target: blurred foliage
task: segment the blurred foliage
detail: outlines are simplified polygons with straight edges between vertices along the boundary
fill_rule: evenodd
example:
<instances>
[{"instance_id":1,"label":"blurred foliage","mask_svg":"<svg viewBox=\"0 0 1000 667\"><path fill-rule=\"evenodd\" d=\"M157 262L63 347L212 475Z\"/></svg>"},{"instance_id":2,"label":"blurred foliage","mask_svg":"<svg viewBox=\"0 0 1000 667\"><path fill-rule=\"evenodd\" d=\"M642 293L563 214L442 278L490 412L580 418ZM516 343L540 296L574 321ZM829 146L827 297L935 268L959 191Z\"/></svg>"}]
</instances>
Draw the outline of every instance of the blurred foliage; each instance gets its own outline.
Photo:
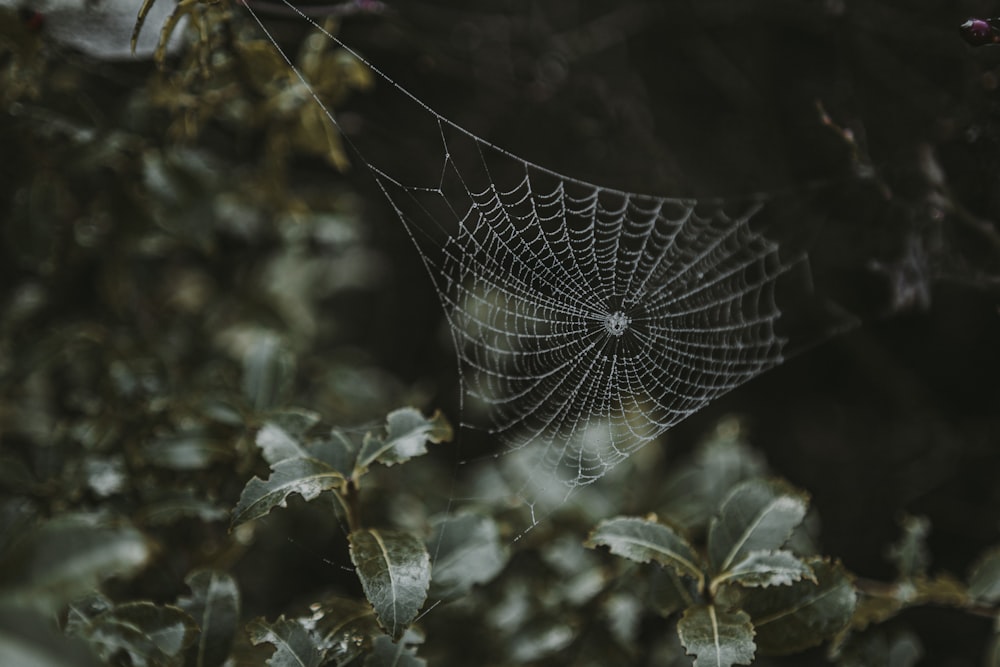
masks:
<instances>
[{"instance_id":1,"label":"blurred foliage","mask_svg":"<svg viewBox=\"0 0 1000 667\"><path fill-rule=\"evenodd\" d=\"M0 665L272 665L572 664L587 665L793 664L769 656L801 653L813 665L820 644L835 665L913 665L921 653L921 639L905 626L907 609L942 606L999 624L1000 552L989 549L970 566L967 578L933 570L927 518L903 516L899 540L885 549L896 573L892 581L865 580L822 551L817 514L807 494L776 476L736 420L725 420L665 476L658 448L647 447L515 541L510 496L488 468L459 477L453 460L434 453L454 436L445 416L400 406L428 400L379 366L356 340L358 306L383 282L393 263L372 243L349 185L328 169L320 182L300 175L322 161L341 171L349 167L340 139L302 81L230 4L184 1L192 41L160 71L150 62L103 64L64 50L22 12L0 10L0 146L0 205ZM295 60L329 109L373 85L370 72L317 33L305 38ZM988 664L998 664L1000 633L982 640Z\"/></svg>"}]
</instances>

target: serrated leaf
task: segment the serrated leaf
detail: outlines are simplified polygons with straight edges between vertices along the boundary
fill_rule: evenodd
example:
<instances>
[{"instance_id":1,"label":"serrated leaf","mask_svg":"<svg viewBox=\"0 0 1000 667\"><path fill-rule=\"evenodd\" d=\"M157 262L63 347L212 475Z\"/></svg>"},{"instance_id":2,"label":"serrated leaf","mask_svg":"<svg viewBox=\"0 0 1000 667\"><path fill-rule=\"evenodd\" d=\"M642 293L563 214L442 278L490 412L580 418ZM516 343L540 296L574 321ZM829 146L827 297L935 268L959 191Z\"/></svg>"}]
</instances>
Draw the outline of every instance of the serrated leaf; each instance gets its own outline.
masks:
<instances>
[{"instance_id":1,"label":"serrated leaf","mask_svg":"<svg viewBox=\"0 0 1000 667\"><path fill-rule=\"evenodd\" d=\"M372 605L380 625L394 640L399 640L426 600L431 572L429 555L421 541L411 534L386 530L358 530L351 533L349 537L351 557L367 598Z\"/></svg>"},{"instance_id":2,"label":"serrated leaf","mask_svg":"<svg viewBox=\"0 0 1000 667\"><path fill-rule=\"evenodd\" d=\"M272 624L261 618L256 619L247 625L247 631L251 641L255 646L266 642L277 648L266 664L272 667L318 667L323 661L324 655L315 638L299 623L281 616Z\"/></svg>"},{"instance_id":3,"label":"serrated leaf","mask_svg":"<svg viewBox=\"0 0 1000 667\"><path fill-rule=\"evenodd\" d=\"M254 440L268 464L273 466L284 460L292 458L305 458L309 456L308 452L300 442L279 425L272 422L267 422L259 429Z\"/></svg>"},{"instance_id":4,"label":"serrated leaf","mask_svg":"<svg viewBox=\"0 0 1000 667\"><path fill-rule=\"evenodd\" d=\"M212 570L198 570L186 577L185 582L192 591L192 596L178 599L178 606L190 615L198 625L200 632L193 651L192 664L196 667L214 667L223 664L228 657L238 626L240 615L240 593L235 579L225 572Z\"/></svg>"},{"instance_id":5,"label":"serrated leaf","mask_svg":"<svg viewBox=\"0 0 1000 667\"><path fill-rule=\"evenodd\" d=\"M141 532L129 526L102 525L90 517L66 516L42 524L10 548L0 563L0 599L32 607L41 611L54 612L68 602L94 589L102 581L112 576L127 576L143 568L150 555L150 546Z\"/></svg>"},{"instance_id":6,"label":"serrated leaf","mask_svg":"<svg viewBox=\"0 0 1000 667\"><path fill-rule=\"evenodd\" d=\"M308 458L294 458L281 461L273 466L272 473L266 481L255 477L248 482L233 513L231 528L250 520L264 516L277 506L285 507L288 496L298 493L307 501L314 499L322 492L339 489L346 481L341 474L323 462Z\"/></svg>"},{"instance_id":7,"label":"serrated leaf","mask_svg":"<svg viewBox=\"0 0 1000 667\"><path fill-rule=\"evenodd\" d=\"M685 539L668 526L654 521L633 517L616 517L602 522L592 531L586 543L588 547L608 546L613 554L641 563L654 561L671 568L680 575L694 578L700 582L704 578L699 557Z\"/></svg>"},{"instance_id":8,"label":"serrated leaf","mask_svg":"<svg viewBox=\"0 0 1000 667\"><path fill-rule=\"evenodd\" d=\"M806 562L813 570L817 582L803 580L786 586L754 589L748 589L741 606L750 614L757 632L757 644L762 652L779 655L797 652L817 645L831 638L846 627L851 618L857 602L857 595L850 577L842 565L821 559L811 559Z\"/></svg>"},{"instance_id":9,"label":"serrated leaf","mask_svg":"<svg viewBox=\"0 0 1000 667\"><path fill-rule=\"evenodd\" d=\"M395 642L385 635L374 638L372 652L364 659L363 667L426 667L426 661L417 657L415 645L422 643L422 637L412 630L408 630L401 641Z\"/></svg>"},{"instance_id":10,"label":"serrated leaf","mask_svg":"<svg viewBox=\"0 0 1000 667\"><path fill-rule=\"evenodd\" d=\"M783 550L775 551L755 551L748 554L728 570L715 578L712 583L713 590L722 583L733 583L747 587L763 587L788 585L804 579L815 582L815 576L811 567L792 552Z\"/></svg>"},{"instance_id":11,"label":"serrated leaf","mask_svg":"<svg viewBox=\"0 0 1000 667\"><path fill-rule=\"evenodd\" d=\"M328 647L326 658L335 660L336 665L347 665L371 648L372 638L385 636L379 626L371 606L367 601L337 597L329 597L311 605L314 620L316 618L315 630L322 646Z\"/></svg>"},{"instance_id":12,"label":"serrated leaf","mask_svg":"<svg viewBox=\"0 0 1000 667\"><path fill-rule=\"evenodd\" d=\"M493 518L467 513L447 516L434 521L431 535L427 542L428 549L434 556L431 579L432 589L436 598L451 599L468 593L472 586L488 582L502 570L508 559L508 554L501 544L497 525Z\"/></svg>"},{"instance_id":13,"label":"serrated leaf","mask_svg":"<svg viewBox=\"0 0 1000 667\"><path fill-rule=\"evenodd\" d=\"M694 667L730 667L734 665L750 665L753 661L756 649L754 641L754 628L747 613L741 610L720 610L712 605L699 605L687 609L677 624L677 629L680 640L688 655L695 656Z\"/></svg>"},{"instance_id":14,"label":"serrated leaf","mask_svg":"<svg viewBox=\"0 0 1000 667\"><path fill-rule=\"evenodd\" d=\"M978 560L971 570L968 582L968 595L977 601L989 604L995 604L1000 603L1000 548L994 548L989 551Z\"/></svg>"},{"instance_id":15,"label":"serrated leaf","mask_svg":"<svg viewBox=\"0 0 1000 667\"><path fill-rule=\"evenodd\" d=\"M887 555L889 559L896 567L900 578L907 579L925 575L930 561L929 551L926 544L926 540L929 534L931 525L927 518L907 515L901 520L902 534L898 541L889 548Z\"/></svg>"},{"instance_id":16,"label":"serrated leaf","mask_svg":"<svg viewBox=\"0 0 1000 667\"><path fill-rule=\"evenodd\" d=\"M742 483L732 490L709 525L708 542L709 559L715 573L722 573L754 551L780 549L788 540L794 530L804 518L808 507L808 496L779 481L756 479Z\"/></svg>"},{"instance_id":17,"label":"serrated leaf","mask_svg":"<svg viewBox=\"0 0 1000 667\"><path fill-rule=\"evenodd\" d=\"M453 434L451 426L439 410L428 420L418 410L411 408L403 408L388 414L385 435L381 436L370 433L365 436L358 458L357 467L363 470L376 460L387 465L404 462L412 458L426 453L426 444L443 442L451 439Z\"/></svg>"},{"instance_id":18,"label":"serrated leaf","mask_svg":"<svg viewBox=\"0 0 1000 667\"><path fill-rule=\"evenodd\" d=\"M100 608L95 608L76 614L74 623L68 627L75 635L88 641L96 654L106 662L111 662L114 656L123 652L128 654L131 664L138 666L180 667L184 661L184 651L193 641L197 633L197 627L190 616L177 607L142 601L114 606L88 618L83 618Z\"/></svg>"}]
</instances>

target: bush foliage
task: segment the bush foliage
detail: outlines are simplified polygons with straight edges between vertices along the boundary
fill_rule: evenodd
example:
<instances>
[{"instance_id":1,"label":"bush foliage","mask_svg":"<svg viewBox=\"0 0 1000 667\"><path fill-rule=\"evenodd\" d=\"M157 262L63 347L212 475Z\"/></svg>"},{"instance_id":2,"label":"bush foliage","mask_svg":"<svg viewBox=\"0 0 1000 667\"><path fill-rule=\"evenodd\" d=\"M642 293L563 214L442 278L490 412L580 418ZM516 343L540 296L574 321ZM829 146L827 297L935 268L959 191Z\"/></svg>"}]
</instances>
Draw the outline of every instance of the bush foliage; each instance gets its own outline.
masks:
<instances>
[{"instance_id":1,"label":"bush foliage","mask_svg":"<svg viewBox=\"0 0 1000 667\"><path fill-rule=\"evenodd\" d=\"M822 658L838 665L916 665L923 643L906 622L908 610L946 606L948 613L986 619L977 653L1000 665L1000 548L987 549L964 573L934 570L926 517L904 515L897 535L883 541L894 572L886 581L861 578L823 548L819 507L767 464L738 419L722 419L682 458L665 467L655 446L638 454L518 539L511 526L522 513L486 474L459 474L453 454L457 416L429 409L428 389L396 378L364 345L364 328L394 260L372 240L349 180L334 175L350 165L340 140L282 59L237 9L224 3L185 3L196 35L157 70L149 62L107 63L69 53L18 11L0 13L3 184L0 188L0 665L121 665L170 667L471 664L684 665L811 664ZM331 108L374 85L369 73L334 45L313 35L298 54L299 64Z\"/></svg>"}]
</instances>

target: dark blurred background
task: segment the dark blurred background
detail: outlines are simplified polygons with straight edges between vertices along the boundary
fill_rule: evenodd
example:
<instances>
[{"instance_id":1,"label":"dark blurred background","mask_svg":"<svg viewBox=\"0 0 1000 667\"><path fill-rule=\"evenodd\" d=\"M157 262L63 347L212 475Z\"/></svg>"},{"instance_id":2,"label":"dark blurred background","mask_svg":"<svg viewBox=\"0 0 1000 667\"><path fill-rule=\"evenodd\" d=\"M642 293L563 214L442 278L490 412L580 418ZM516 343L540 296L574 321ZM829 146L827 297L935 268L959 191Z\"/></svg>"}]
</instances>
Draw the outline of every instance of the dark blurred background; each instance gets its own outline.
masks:
<instances>
[{"instance_id":1,"label":"dark blurred background","mask_svg":"<svg viewBox=\"0 0 1000 667\"><path fill-rule=\"evenodd\" d=\"M712 405L668 434L670 453L681 454L722 415L733 411L748 418L752 438L779 472L813 493L822 520L824 548L864 576L891 576L884 547L903 512L929 516L934 567L964 573L979 550L997 541L1000 524L1000 225L1000 47L970 48L957 29L970 16L988 17L995 7L985 2L792 1L708 2L555 2L405 3L392 14L345 23L341 37L431 107L478 135L526 159L577 178L633 191L682 196L741 196L757 192L805 192L820 184L827 194L810 202L811 212L828 225L814 268L863 319L861 327L816 346ZM930 664L951 664L956 639L982 633L984 624L946 612L920 611L908 618L927 639ZM415 376L432 340L395 341L393 365ZM357 100L358 135L373 125L393 91L378 91ZM401 234L394 238L392 213L382 208L387 243L399 243L400 266L421 273ZM441 157L433 145L423 153L430 165ZM421 281L401 278L411 288Z\"/></svg>"}]
</instances>

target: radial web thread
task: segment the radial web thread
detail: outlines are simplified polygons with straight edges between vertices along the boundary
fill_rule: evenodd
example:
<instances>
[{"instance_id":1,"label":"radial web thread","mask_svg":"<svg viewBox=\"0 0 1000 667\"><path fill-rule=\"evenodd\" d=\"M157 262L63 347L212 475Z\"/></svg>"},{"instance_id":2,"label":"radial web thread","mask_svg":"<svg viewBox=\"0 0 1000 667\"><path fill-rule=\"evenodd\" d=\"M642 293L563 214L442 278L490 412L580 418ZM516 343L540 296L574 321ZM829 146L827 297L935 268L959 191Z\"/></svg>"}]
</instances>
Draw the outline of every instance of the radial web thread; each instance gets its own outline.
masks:
<instances>
[{"instance_id":1,"label":"radial web thread","mask_svg":"<svg viewBox=\"0 0 1000 667\"><path fill-rule=\"evenodd\" d=\"M511 490L532 507L540 501L563 501L574 489L598 480L632 453L717 398L785 360L788 338L779 331L778 282L798 268L809 274L806 254L785 248L752 225L766 198L754 198L740 203L651 196L593 185L525 161L447 120L287 2L289 7L371 68L410 110L396 115L414 127L394 128L400 138L421 134L439 157L437 174L402 177L407 165L385 169L348 138L347 142L373 175L415 244L446 313L458 358L463 406L463 426L486 431L500 438L518 473ZM318 104L323 105L287 56L286 60Z\"/></svg>"},{"instance_id":2,"label":"radial web thread","mask_svg":"<svg viewBox=\"0 0 1000 667\"><path fill-rule=\"evenodd\" d=\"M489 431L520 457L525 477L514 490L530 503L595 481L637 449L716 398L782 362L786 339L775 330L780 313L776 297L777 280L805 258L782 259L778 245L751 228L750 221L763 204L751 201L731 213L723 203L649 196L600 187L560 175L518 158L436 117L444 159L437 187L408 187L375 168L376 178L417 247L443 305L458 354L467 426Z\"/></svg>"}]
</instances>

